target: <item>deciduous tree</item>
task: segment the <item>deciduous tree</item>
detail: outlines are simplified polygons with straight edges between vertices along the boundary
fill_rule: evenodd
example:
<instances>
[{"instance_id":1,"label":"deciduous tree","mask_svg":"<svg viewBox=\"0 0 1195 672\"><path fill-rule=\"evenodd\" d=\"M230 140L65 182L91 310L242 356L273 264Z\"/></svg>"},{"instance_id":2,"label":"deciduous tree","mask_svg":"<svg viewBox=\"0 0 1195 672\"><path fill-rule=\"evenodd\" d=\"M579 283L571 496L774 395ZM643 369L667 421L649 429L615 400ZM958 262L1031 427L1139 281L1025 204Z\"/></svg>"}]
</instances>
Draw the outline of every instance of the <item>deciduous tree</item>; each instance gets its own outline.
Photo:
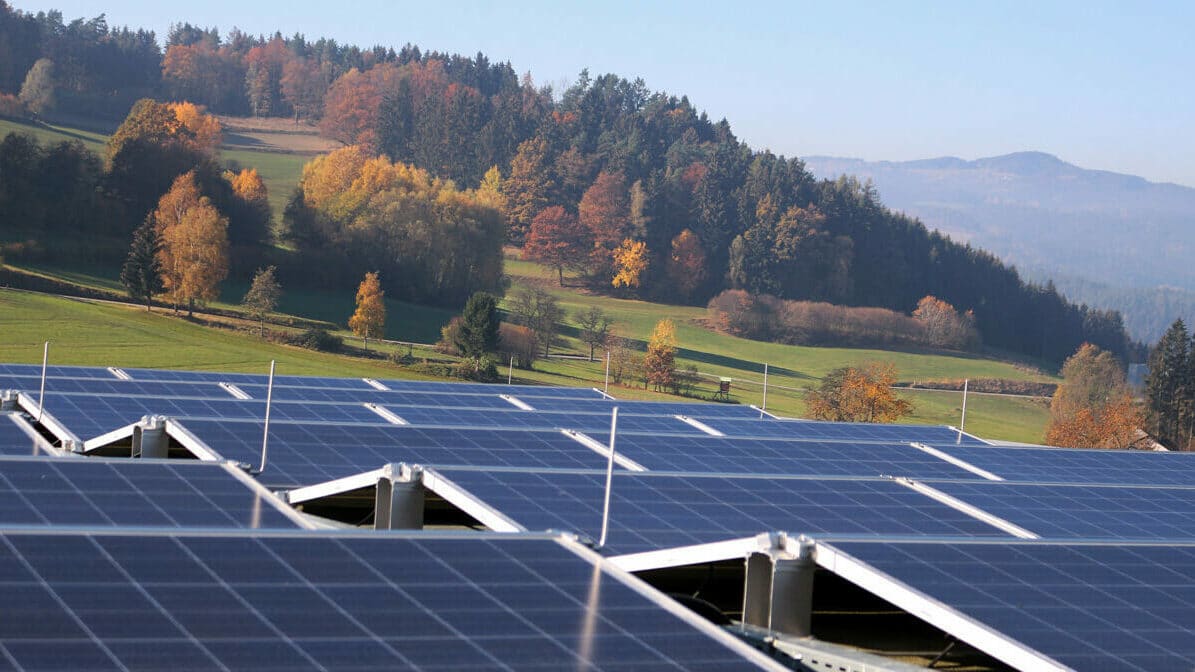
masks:
<instances>
[{"instance_id":1,"label":"deciduous tree","mask_svg":"<svg viewBox=\"0 0 1195 672\"><path fill-rule=\"evenodd\" d=\"M21 103L33 114L39 116L53 109L55 104L54 64L49 58L42 58L37 60L28 72L22 85L18 97Z\"/></svg>"},{"instance_id":2,"label":"deciduous tree","mask_svg":"<svg viewBox=\"0 0 1195 672\"><path fill-rule=\"evenodd\" d=\"M590 262L590 275L610 277L606 274L612 262L612 253L630 234L630 211L629 194L623 173L602 171L585 192L578 206L579 220L589 232L594 245Z\"/></svg>"},{"instance_id":3,"label":"deciduous tree","mask_svg":"<svg viewBox=\"0 0 1195 672\"><path fill-rule=\"evenodd\" d=\"M549 203L549 196L555 187L550 171L548 142L541 138L533 138L520 144L511 162L510 175L503 181L503 192L507 200L508 241L515 245L521 245L525 240L534 219Z\"/></svg>"},{"instance_id":4,"label":"deciduous tree","mask_svg":"<svg viewBox=\"0 0 1195 672\"><path fill-rule=\"evenodd\" d=\"M705 256L698 238L691 230L685 229L671 241L671 253L668 258L667 275L678 295L683 299L691 299L696 288L700 287L705 278Z\"/></svg>"},{"instance_id":5,"label":"deciduous tree","mask_svg":"<svg viewBox=\"0 0 1195 672\"><path fill-rule=\"evenodd\" d=\"M384 295L377 272L370 272L365 275L359 286L356 296L356 310L349 320L349 326L355 335L362 337L366 348L370 337L379 338L383 337L386 315L386 308L384 302Z\"/></svg>"},{"instance_id":6,"label":"deciduous tree","mask_svg":"<svg viewBox=\"0 0 1195 672\"><path fill-rule=\"evenodd\" d=\"M534 260L554 268L558 271L558 283L563 286L563 269L568 268L578 268L583 266L585 256L591 247L586 230L573 215L560 206L549 206L534 217L522 253L524 258Z\"/></svg>"},{"instance_id":7,"label":"deciduous tree","mask_svg":"<svg viewBox=\"0 0 1195 672\"><path fill-rule=\"evenodd\" d=\"M161 198L153 216L161 246L158 253L165 290L176 311L184 301L188 307L188 315L193 314L194 306L217 298L219 284L228 274L228 252L227 219L222 217L207 197L200 196L193 172L178 176L169 191Z\"/></svg>"},{"instance_id":8,"label":"deciduous tree","mask_svg":"<svg viewBox=\"0 0 1195 672\"><path fill-rule=\"evenodd\" d=\"M520 289L511 300L511 312L517 324L527 327L534 333L537 345L542 347L544 356L550 355L550 346L556 335L559 322L564 318L564 311L552 294L538 288Z\"/></svg>"},{"instance_id":9,"label":"deciduous tree","mask_svg":"<svg viewBox=\"0 0 1195 672\"><path fill-rule=\"evenodd\" d=\"M656 391L664 391L672 388L675 382L675 360L677 349L677 341L675 333L675 326L672 320L664 319L657 323L649 340L644 362L647 383L653 385Z\"/></svg>"},{"instance_id":10,"label":"deciduous tree","mask_svg":"<svg viewBox=\"0 0 1195 672\"><path fill-rule=\"evenodd\" d=\"M120 280L131 298L138 301L144 301L147 311L151 310L153 295L161 293L164 289L158 255L160 243L154 218L150 216L135 230L129 252L121 271Z\"/></svg>"},{"instance_id":11,"label":"deciduous tree","mask_svg":"<svg viewBox=\"0 0 1195 672\"><path fill-rule=\"evenodd\" d=\"M264 321L268 314L275 310L282 293L282 288L276 277L276 266L270 266L263 269L258 269L252 281L251 286L242 301L242 305L249 311L250 315L259 320L260 329L259 334L264 337Z\"/></svg>"},{"instance_id":12,"label":"deciduous tree","mask_svg":"<svg viewBox=\"0 0 1195 672\"><path fill-rule=\"evenodd\" d=\"M611 319L602 309L596 306L577 312L574 318L580 328L580 338L582 342L589 346L589 361L593 361L595 350L606 345L610 335Z\"/></svg>"},{"instance_id":13,"label":"deciduous tree","mask_svg":"<svg viewBox=\"0 0 1195 672\"><path fill-rule=\"evenodd\" d=\"M829 372L817 390L810 390L806 398L808 412L813 419L852 422L890 423L912 413L912 404L894 393L891 387L896 381L896 370L890 363L872 362L859 367L842 367Z\"/></svg>"},{"instance_id":14,"label":"deciduous tree","mask_svg":"<svg viewBox=\"0 0 1195 672\"><path fill-rule=\"evenodd\" d=\"M611 284L616 287L636 288L640 286L641 279L648 266L648 254L646 242L632 240L627 238L612 253L615 271L616 271Z\"/></svg>"},{"instance_id":15,"label":"deciduous tree","mask_svg":"<svg viewBox=\"0 0 1195 672\"><path fill-rule=\"evenodd\" d=\"M1113 355L1091 344L1084 343L1064 364L1062 370L1063 382L1058 387L1051 403L1051 424L1047 430L1046 441L1050 445L1090 448L1129 448L1136 442L1137 432L1142 424L1140 414L1129 393L1123 370Z\"/></svg>"}]
</instances>

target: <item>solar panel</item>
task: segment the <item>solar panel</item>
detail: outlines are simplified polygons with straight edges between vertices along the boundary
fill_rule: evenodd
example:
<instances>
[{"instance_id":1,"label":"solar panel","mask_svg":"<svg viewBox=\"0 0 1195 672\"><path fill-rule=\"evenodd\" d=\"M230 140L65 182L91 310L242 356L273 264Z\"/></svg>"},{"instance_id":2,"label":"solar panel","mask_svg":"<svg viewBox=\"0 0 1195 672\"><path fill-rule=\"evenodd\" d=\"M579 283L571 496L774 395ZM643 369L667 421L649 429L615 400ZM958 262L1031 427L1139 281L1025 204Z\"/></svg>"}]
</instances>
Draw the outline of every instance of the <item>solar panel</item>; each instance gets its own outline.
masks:
<instances>
[{"instance_id":1,"label":"solar panel","mask_svg":"<svg viewBox=\"0 0 1195 672\"><path fill-rule=\"evenodd\" d=\"M398 462L428 465L519 467L524 468L605 468L606 458L559 431L541 430L426 428L390 425L355 425L276 423L270 425L268 469L257 479L271 487L284 488L307 486L358 474ZM259 463L263 431L262 422L186 420L179 423L224 458L255 465Z\"/></svg>"},{"instance_id":2,"label":"solar panel","mask_svg":"<svg viewBox=\"0 0 1195 672\"><path fill-rule=\"evenodd\" d=\"M534 385L512 385L454 382L387 379L376 379L379 383L394 391L439 392L457 394L505 394L519 396L574 398L604 400L602 393L591 387L569 387Z\"/></svg>"},{"instance_id":3,"label":"solar panel","mask_svg":"<svg viewBox=\"0 0 1195 672\"><path fill-rule=\"evenodd\" d=\"M179 396L218 398L230 398L231 394L212 382L180 382L128 381L116 379L88 378L47 378L45 388L47 392L104 394L117 394L168 397ZM0 376L0 390L14 389L37 396L40 389L40 379L35 377Z\"/></svg>"},{"instance_id":4,"label":"solar panel","mask_svg":"<svg viewBox=\"0 0 1195 672\"><path fill-rule=\"evenodd\" d=\"M1024 448L947 446L940 444L930 444L944 452L1005 479L1013 481L1052 483L1056 482L1152 485L1195 485L1195 454L1175 452L1096 450L1064 448Z\"/></svg>"},{"instance_id":5,"label":"solar panel","mask_svg":"<svg viewBox=\"0 0 1195 672\"><path fill-rule=\"evenodd\" d=\"M114 379L116 377L105 367L91 367L48 365L46 369L47 377ZM0 363L0 376L41 377L43 367L39 364L18 364Z\"/></svg>"},{"instance_id":6,"label":"solar panel","mask_svg":"<svg viewBox=\"0 0 1195 672\"><path fill-rule=\"evenodd\" d=\"M459 394L429 393L405 391L353 390L326 388L275 387L273 399L283 401L318 401L340 403L368 403L407 405L453 407L488 408L508 410L514 407L511 403L496 395L480 394ZM237 385L240 389L255 399L266 399L267 387L263 385Z\"/></svg>"},{"instance_id":7,"label":"solar panel","mask_svg":"<svg viewBox=\"0 0 1195 672\"><path fill-rule=\"evenodd\" d=\"M193 461L22 458L0 457L0 525L45 525L261 528L296 528L296 515L284 511L276 498L243 476L239 478L224 464Z\"/></svg>"},{"instance_id":8,"label":"solar panel","mask_svg":"<svg viewBox=\"0 0 1195 672\"><path fill-rule=\"evenodd\" d=\"M1195 488L1163 488L1069 484L1035 484L985 481L930 482L926 484L1044 537L1061 538L1180 539L1195 539Z\"/></svg>"},{"instance_id":9,"label":"solar panel","mask_svg":"<svg viewBox=\"0 0 1195 672\"><path fill-rule=\"evenodd\" d=\"M142 535L83 533L44 535L8 531L0 539L0 598L6 604L0 639L8 663L22 669L484 670L558 669L613 670L701 670L786 669L641 587L637 581L608 571L569 542L511 535L470 537L369 535Z\"/></svg>"},{"instance_id":10,"label":"solar panel","mask_svg":"<svg viewBox=\"0 0 1195 672\"><path fill-rule=\"evenodd\" d=\"M988 445L987 442L943 425L910 425L834 422L780 419L767 419L759 420L711 418L705 423L729 436L860 441L901 442L916 442L937 444Z\"/></svg>"},{"instance_id":11,"label":"solar panel","mask_svg":"<svg viewBox=\"0 0 1195 672\"><path fill-rule=\"evenodd\" d=\"M227 397L222 399L50 393L45 397L45 410L79 437L90 439L136 422L146 415L161 415L180 418L251 419L264 418L265 400L240 400ZM378 423L383 421L378 415L361 404L344 404L274 401L271 410L271 418L280 420L355 423Z\"/></svg>"},{"instance_id":12,"label":"solar panel","mask_svg":"<svg viewBox=\"0 0 1195 672\"><path fill-rule=\"evenodd\" d=\"M818 545L816 562L1020 669L1135 670L1190 670L1195 661L1195 547L1190 544L975 543L971 542L834 542ZM925 598L901 589L901 585L913 588Z\"/></svg>"},{"instance_id":13,"label":"solar panel","mask_svg":"<svg viewBox=\"0 0 1195 672\"><path fill-rule=\"evenodd\" d=\"M598 413L575 413L528 411L512 408L508 410L495 409L491 410L458 408L445 408L386 405L387 409L413 425L436 426L528 428L565 428L607 436L611 425L611 415ZM618 431L635 432L654 432L699 435L703 432L671 416L619 416Z\"/></svg>"},{"instance_id":14,"label":"solar panel","mask_svg":"<svg viewBox=\"0 0 1195 672\"><path fill-rule=\"evenodd\" d=\"M194 371L126 368L122 370L135 381L188 382L227 382L235 384L252 384L267 385L269 378L268 374ZM276 375L274 381L275 387L288 386L357 389L374 389L361 378L352 378L282 375Z\"/></svg>"},{"instance_id":15,"label":"solar panel","mask_svg":"<svg viewBox=\"0 0 1195 672\"><path fill-rule=\"evenodd\" d=\"M719 541L773 531L810 534L1004 536L998 529L888 479L843 479L616 472L611 489L610 529L606 551L615 555ZM597 539L600 532L605 481L605 471L539 472L520 470L441 468L434 472L529 530L567 529Z\"/></svg>"},{"instance_id":16,"label":"solar panel","mask_svg":"<svg viewBox=\"0 0 1195 672\"><path fill-rule=\"evenodd\" d=\"M40 455L53 454L47 450L48 444L43 440L29 433L17 414L9 413L0 413L0 455Z\"/></svg>"},{"instance_id":17,"label":"solar panel","mask_svg":"<svg viewBox=\"0 0 1195 672\"><path fill-rule=\"evenodd\" d=\"M906 444L896 443L852 443L837 441L790 441L778 439L648 435L627 433L616 438L616 450L650 470L710 473L852 476L900 476L912 478L978 478L978 476Z\"/></svg>"},{"instance_id":18,"label":"solar panel","mask_svg":"<svg viewBox=\"0 0 1195 672\"><path fill-rule=\"evenodd\" d=\"M624 400L605 400L601 399L589 400L558 398L537 398L526 401L537 410L564 412L574 411L608 413L612 407L618 406L620 415L684 415L700 418L758 418L760 411L749 406L735 404L660 402Z\"/></svg>"}]
</instances>

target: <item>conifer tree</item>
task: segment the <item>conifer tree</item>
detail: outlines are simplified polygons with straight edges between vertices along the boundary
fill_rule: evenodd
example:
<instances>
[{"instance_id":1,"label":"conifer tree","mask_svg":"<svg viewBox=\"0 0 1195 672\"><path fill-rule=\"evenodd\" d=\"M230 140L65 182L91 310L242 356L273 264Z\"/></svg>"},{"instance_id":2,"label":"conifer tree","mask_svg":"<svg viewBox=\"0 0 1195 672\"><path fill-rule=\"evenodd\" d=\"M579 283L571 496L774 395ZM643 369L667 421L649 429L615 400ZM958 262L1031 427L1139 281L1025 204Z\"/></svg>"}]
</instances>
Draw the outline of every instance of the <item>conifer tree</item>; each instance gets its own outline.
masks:
<instances>
[{"instance_id":1,"label":"conifer tree","mask_svg":"<svg viewBox=\"0 0 1195 672\"><path fill-rule=\"evenodd\" d=\"M147 311L151 310L153 294L161 293L164 289L159 261L157 257L160 246L160 241L152 214L135 230L129 253L122 268L120 279L130 297L138 301L144 301Z\"/></svg>"},{"instance_id":2,"label":"conifer tree","mask_svg":"<svg viewBox=\"0 0 1195 672\"><path fill-rule=\"evenodd\" d=\"M465 357L479 364L485 355L497 351L499 340L499 323L496 298L488 293L478 292L470 297L464 309L456 345Z\"/></svg>"},{"instance_id":3,"label":"conifer tree","mask_svg":"<svg viewBox=\"0 0 1195 672\"><path fill-rule=\"evenodd\" d=\"M1145 394L1150 414L1151 426L1157 438L1168 445L1177 447L1185 435L1188 440L1191 432L1193 406L1195 392L1190 339L1185 325L1180 318L1174 322L1151 352L1148 365L1149 370L1145 381L1146 389Z\"/></svg>"}]
</instances>

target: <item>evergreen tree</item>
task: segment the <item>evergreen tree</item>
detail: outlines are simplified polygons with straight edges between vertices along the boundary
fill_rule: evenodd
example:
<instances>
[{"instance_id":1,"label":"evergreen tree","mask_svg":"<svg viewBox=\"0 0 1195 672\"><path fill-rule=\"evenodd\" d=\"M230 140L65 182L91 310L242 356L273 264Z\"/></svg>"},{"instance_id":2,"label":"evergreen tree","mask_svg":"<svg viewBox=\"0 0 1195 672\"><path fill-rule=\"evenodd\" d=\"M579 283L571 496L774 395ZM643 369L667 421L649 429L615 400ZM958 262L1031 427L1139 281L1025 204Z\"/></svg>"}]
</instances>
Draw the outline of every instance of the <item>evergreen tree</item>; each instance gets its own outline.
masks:
<instances>
[{"instance_id":1,"label":"evergreen tree","mask_svg":"<svg viewBox=\"0 0 1195 672\"><path fill-rule=\"evenodd\" d=\"M497 351L499 342L499 321L496 297L484 292L477 292L470 297L465 306L456 345L465 357L473 361L475 367L480 367L485 356Z\"/></svg>"},{"instance_id":2,"label":"evergreen tree","mask_svg":"<svg viewBox=\"0 0 1195 672\"><path fill-rule=\"evenodd\" d=\"M1189 425L1192 395L1190 340L1185 324L1180 318L1174 322L1151 352L1149 359L1149 369L1146 379L1146 395L1152 428L1157 438L1169 445L1176 447L1183 433L1184 420Z\"/></svg>"},{"instance_id":3,"label":"evergreen tree","mask_svg":"<svg viewBox=\"0 0 1195 672\"><path fill-rule=\"evenodd\" d=\"M147 311L151 309L153 295L164 291L158 254L161 245L152 214L135 230L127 259L122 268L120 279L130 297L138 301L144 301Z\"/></svg>"}]
</instances>

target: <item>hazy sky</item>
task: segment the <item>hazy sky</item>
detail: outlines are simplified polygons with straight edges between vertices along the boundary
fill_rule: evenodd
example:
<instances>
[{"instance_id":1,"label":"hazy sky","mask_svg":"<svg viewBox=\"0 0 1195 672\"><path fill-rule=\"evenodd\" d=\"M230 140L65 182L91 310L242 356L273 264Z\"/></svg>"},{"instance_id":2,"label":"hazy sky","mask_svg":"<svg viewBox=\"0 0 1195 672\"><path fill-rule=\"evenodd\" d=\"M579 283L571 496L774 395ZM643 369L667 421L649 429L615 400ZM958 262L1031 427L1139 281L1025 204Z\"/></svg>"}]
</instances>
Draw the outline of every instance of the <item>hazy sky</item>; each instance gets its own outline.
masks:
<instances>
[{"instance_id":1,"label":"hazy sky","mask_svg":"<svg viewBox=\"0 0 1195 672\"><path fill-rule=\"evenodd\" d=\"M572 82L581 69L644 79L650 89L685 95L714 119L726 117L739 137L752 145L788 155L831 155L893 161L951 155L970 159L1024 150L1043 150L1084 167L1112 170L1195 187L1195 93L1193 89L1195 2L903 2L643 2L612 0L581 2L443 2L263 0L207 0L179 5L143 0L9 0L15 8L31 12L57 7L68 19L106 13L109 24L152 28L162 41L171 22L183 22L249 32L325 36L358 46L418 44L423 49L486 55L493 61L510 61L519 74L530 70L538 84Z\"/></svg>"}]
</instances>

